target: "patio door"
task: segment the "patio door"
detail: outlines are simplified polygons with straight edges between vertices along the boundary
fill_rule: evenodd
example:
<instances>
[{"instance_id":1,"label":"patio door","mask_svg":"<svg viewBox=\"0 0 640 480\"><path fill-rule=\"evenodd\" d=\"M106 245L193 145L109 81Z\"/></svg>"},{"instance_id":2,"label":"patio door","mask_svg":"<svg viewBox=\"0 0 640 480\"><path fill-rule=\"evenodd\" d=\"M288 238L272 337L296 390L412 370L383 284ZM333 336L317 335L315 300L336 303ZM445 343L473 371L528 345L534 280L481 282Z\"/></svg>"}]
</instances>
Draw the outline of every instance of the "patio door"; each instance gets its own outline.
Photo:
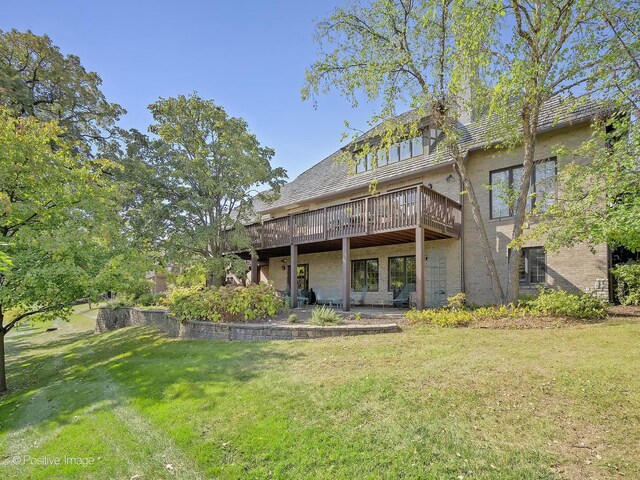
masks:
<instances>
[{"instance_id":1,"label":"patio door","mask_svg":"<svg viewBox=\"0 0 640 480\"><path fill-rule=\"evenodd\" d=\"M298 265L296 279L297 277L297 286L299 294L304 291L309 291L309 264L302 264ZM290 292L291 289L291 267L289 264L287 272L287 285Z\"/></svg>"},{"instance_id":2,"label":"patio door","mask_svg":"<svg viewBox=\"0 0 640 480\"><path fill-rule=\"evenodd\" d=\"M446 296L446 257L432 258L430 257L427 264L428 280L428 285L430 297L429 301L431 307L437 307L445 305L447 303Z\"/></svg>"}]
</instances>

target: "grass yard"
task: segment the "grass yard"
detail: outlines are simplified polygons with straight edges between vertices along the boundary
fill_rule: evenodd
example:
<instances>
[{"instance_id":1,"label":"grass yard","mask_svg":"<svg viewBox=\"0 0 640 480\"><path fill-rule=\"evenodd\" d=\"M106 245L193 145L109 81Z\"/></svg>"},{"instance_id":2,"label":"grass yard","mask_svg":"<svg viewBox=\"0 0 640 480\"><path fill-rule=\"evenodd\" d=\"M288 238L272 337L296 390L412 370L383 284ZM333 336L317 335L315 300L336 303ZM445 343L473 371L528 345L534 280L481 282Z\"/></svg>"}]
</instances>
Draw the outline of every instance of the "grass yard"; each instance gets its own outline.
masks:
<instances>
[{"instance_id":1,"label":"grass yard","mask_svg":"<svg viewBox=\"0 0 640 480\"><path fill-rule=\"evenodd\" d=\"M0 398L0 478L44 479L69 478L163 479L234 478L430 478L455 479L640 478L640 319L618 318L597 324L533 330L453 329L408 327L400 334L288 342L181 341L168 339L150 329L131 328L100 335L92 334L94 312L82 305L68 324L56 321L57 331L44 334L42 326L11 333L8 340L10 394ZM37 465L58 458L61 465Z\"/></svg>"}]
</instances>

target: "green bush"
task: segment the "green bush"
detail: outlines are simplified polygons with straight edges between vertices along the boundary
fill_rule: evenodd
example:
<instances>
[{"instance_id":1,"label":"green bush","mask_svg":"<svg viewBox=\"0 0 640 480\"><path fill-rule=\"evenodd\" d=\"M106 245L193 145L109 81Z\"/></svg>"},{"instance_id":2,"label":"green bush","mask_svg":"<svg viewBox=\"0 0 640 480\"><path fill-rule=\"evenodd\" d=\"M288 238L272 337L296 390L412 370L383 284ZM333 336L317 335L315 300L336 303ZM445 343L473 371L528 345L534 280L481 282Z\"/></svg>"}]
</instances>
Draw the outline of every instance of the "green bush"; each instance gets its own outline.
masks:
<instances>
[{"instance_id":1,"label":"green bush","mask_svg":"<svg viewBox=\"0 0 640 480\"><path fill-rule=\"evenodd\" d=\"M162 293L158 294L147 292L138 297L138 298L134 300L134 306L149 307L156 306L160 306L163 302L166 295Z\"/></svg>"},{"instance_id":2,"label":"green bush","mask_svg":"<svg viewBox=\"0 0 640 480\"><path fill-rule=\"evenodd\" d=\"M618 265L614 268L611 271L617 282L617 295L620 302L625 305L640 305L640 261L632 261Z\"/></svg>"},{"instance_id":3,"label":"green bush","mask_svg":"<svg viewBox=\"0 0 640 480\"><path fill-rule=\"evenodd\" d=\"M247 321L274 316L282 306L282 302L277 296L272 286L267 284L253 284L248 287L237 286L211 287L179 287L172 290L165 301L172 314L184 320L199 320L217 322L228 322Z\"/></svg>"},{"instance_id":4,"label":"green bush","mask_svg":"<svg viewBox=\"0 0 640 480\"><path fill-rule=\"evenodd\" d=\"M290 314L288 318L288 323L298 323L299 321L298 316L295 314Z\"/></svg>"},{"instance_id":5,"label":"green bush","mask_svg":"<svg viewBox=\"0 0 640 480\"><path fill-rule=\"evenodd\" d=\"M472 310L452 310L445 308L439 308L437 309L429 309L419 310L413 309L407 312L405 315L409 322L415 324L424 323L446 327L465 326L472 322Z\"/></svg>"},{"instance_id":6,"label":"green bush","mask_svg":"<svg viewBox=\"0 0 640 480\"><path fill-rule=\"evenodd\" d=\"M141 300L144 302L152 301L154 284L151 280L144 279L129 284L124 288L117 291L116 297L118 300L131 306L138 304Z\"/></svg>"},{"instance_id":7,"label":"green bush","mask_svg":"<svg viewBox=\"0 0 640 480\"><path fill-rule=\"evenodd\" d=\"M526 316L528 312L526 308L520 306L516 307L503 305L497 306L488 306L476 308L461 308L460 298L456 298L451 301L449 306L441 308L420 310L413 309L405 314L406 318L412 323L423 323L445 327L453 327L466 326L474 322L485 320L492 320L508 318L513 319L517 319Z\"/></svg>"},{"instance_id":8,"label":"green bush","mask_svg":"<svg viewBox=\"0 0 640 480\"><path fill-rule=\"evenodd\" d=\"M606 303L593 295L581 293L573 294L562 290L542 289L537 297L529 302L528 305L532 313L542 315L568 317L583 319L593 319L604 318L608 314Z\"/></svg>"},{"instance_id":9,"label":"green bush","mask_svg":"<svg viewBox=\"0 0 640 480\"><path fill-rule=\"evenodd\" d=\"M311 319L310 323L316 325L337 325L342 319L340 315L334 310L325 306L314 308L311 313Z\"/></svg>"}]
</instances>

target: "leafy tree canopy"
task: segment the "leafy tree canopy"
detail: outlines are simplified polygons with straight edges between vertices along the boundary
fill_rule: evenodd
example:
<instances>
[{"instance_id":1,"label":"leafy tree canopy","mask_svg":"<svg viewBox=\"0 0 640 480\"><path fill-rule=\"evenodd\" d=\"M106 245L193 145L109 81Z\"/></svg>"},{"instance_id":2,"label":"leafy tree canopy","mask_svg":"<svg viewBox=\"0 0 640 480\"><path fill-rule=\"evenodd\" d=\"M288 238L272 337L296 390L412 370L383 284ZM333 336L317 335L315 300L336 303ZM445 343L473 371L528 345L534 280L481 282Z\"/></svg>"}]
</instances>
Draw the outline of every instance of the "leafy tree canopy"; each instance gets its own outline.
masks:
<instances>
[{"instance_id":1,"label":"leafy tree canopy","mask_svg":"<svg viewBox=\"0 0 640 480\"><path fill-rule=\"evenodd\" d=\"M86 70L76 55L63 55L47 35L39 36L29 31L25 32L12 30L7 32L0 31L0 104L21 116L34 116L44 121L55 120L64 130L63 135L73 142L82 141L82 145L101 146L116 131L115 123L125 110L117 104L108 102L100 89L102 81L97 73Z\"/></svg>"},{"instance_id":2,"label":"leafy tree canopy","mask_svg":"<svg viewBox=\"0 0 640 480\"><path fill-rule=\"evenodd\" d=\"M52 317L61 314L77 299L87 295L100 269L111 254L110 240L115 240L118 234L117 215L117 187L102 173L106 169L119 167L112 162L105 160L91 160L75 153L74 148L62 139L64 130L54 121L42 122L34 118L16 118L7 109L0 109L0 238L3 253L11 259L0 275L0 322L4 314L13 313L12 323L22 315L46 314ZM14 325L10 323L3 328L7 331Z\"/></svg>"},{"instance_id":3,"label":"leafy tree canopy","mask_svg":"<svg viewBox=\"0 0 640 480\"><path fill-rule=\"evenodd\" d=\"M499 141L506 148L523 147L523 172L519 190L512 195L514 216L512 239L519 240L522 236L536 151L536 141L544 102L554 98L560 101L573 96L586 96L611 90L609 72L619 72L619 85L629 85L623 80L624 68L631 60L620 63L617 57L623 50L632 50L621 41L629 30L622 15L628 8L637 13L637 5L627 0L618 3L612 9L609 2L568 0L539 2L482 0L473 1L445 0L374 0L366 3L355 0L337 9L317 26L317 39L321 48L317 61L308 69L302 95L307 98L335 89L350 99L355 106L361 98L380 103L380 112L372 117L371 124L383 123L376 132L382 150L407 135L416 123L426 116L431 124L445 133L439 149L448 153L462 182L482 248L496 301L517 302L521 252L516 242L510 250L506 290L501 284L472 183L466 175L466 153L459 151L457 141L469 119L459 122L459 113L472 117L476 114L491 115L488 143ZM393 118L397 108L416 107L414 115ZM580 105L572 98L571 107Z\"/></svg>"},{"instance_id":4,"label":"leafy tree canopy","mask_svg":"<svg viewBox=\"0 0 640 480\"><path fill-rule=\"evenodd\" d=\"M262 146L243 119L229 116L222 107L193 93L192 95L161 99L149 106L155 122L148 129L155 135L151 138L136 131L127 133L127 151L123 162L126 168L125 179L132 184L134 193L128 206L127 215L134 232L164 253L170 261L203 269L210 279L219 279L230 264L240 271L247 266L234 255L222 255L227 248L246 249L251 244L243 226L252 216L253 199L259 188L270 187L269 193L261 193L262 198L276 195L286 176L284 169L271 167L270 162L274 154L274 149Z\"/></svg>"},{"instance_id":5,"label":"leafy tree canopy","mask_svg":"<svg viewBox=\"0 0 640 480\"><path fill-rule=\"evenodd\" d=\"M121 169L119 165L107 160L90 158L79 153L81 149L66 140L63 128L55 121L43 122L33 117L15 117L13 112L0 107L0 244L2 263L0 270L0 392L6 389L4 362L4 335L24 318L50 319L67 316L76 300L85 297L95 297L109 290L118 289L131 279L114 268L142 263L145 258L120 234L123 230L119 220L119 187L105 171Z\"/></svg>"}]
</instances>

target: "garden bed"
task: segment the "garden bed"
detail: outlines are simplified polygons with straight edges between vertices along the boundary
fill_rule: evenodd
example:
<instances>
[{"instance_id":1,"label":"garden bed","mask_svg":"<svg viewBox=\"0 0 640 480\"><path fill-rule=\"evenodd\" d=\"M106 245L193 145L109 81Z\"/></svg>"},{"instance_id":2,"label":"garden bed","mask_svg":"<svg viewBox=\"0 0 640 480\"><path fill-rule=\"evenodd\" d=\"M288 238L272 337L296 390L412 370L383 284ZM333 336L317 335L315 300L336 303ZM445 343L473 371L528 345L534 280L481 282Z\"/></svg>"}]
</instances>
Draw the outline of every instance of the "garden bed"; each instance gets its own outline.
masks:
<instances>
[{"instance_id":1,"label":"garden bed","mask_svg":"<svg viewBox=\"0 0 640 480\"><path fill-rule=\"evenodd\" d=\"M96 319L96 332L100 333L131 326L151 326L163 332L169 336L184 339L258 340L284 340L318 338L389 333L396 333L402 331L397 323L371 323L367 324L363 322L325 326L311 325L302 322L293 324L284 319L276 318L270 322L254 323L219 323L207 321L182 321L163 310L140 309L133 307L101 308Z\"/></svg>"}]
</instances>

